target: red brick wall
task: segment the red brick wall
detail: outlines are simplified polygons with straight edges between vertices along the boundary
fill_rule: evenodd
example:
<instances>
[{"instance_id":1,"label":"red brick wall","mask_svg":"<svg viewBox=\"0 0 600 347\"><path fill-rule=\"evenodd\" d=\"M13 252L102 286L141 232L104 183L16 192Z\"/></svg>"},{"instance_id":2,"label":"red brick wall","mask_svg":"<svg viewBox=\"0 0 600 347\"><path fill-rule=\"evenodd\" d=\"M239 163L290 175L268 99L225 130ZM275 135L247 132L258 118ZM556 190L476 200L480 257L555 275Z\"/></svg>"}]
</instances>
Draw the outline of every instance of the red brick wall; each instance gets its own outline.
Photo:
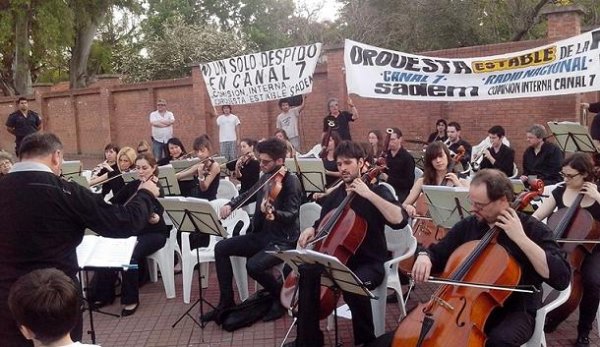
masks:
<instances>
[{"instance_id":1,"label":"red brick wall","mask_svg":"<svg viewBox=\"0 0 600 347\"><path fill-rule=\"evenodd\" d=\"M109 142L136 147L138 141L150 138L149 113L154 109L157 98L166 98L169 110L175 114L176 121L174 127L175 136L180 137L189 151L194 137L204 133L209 133L218 151L218 129L215 122L216 115L220 114L220 106L215 111L211 105L199 69L194 67L190 78L124 85L117 79L104 79L84 90L63 91L46 86L38 88L30 101L30 108L43 114L45 130L57 133L64 142L67 157L101 157L104 145ZM520 161L525 145L525 129L533 124L556 120L580 120L580 101L592 102L598 100L597 92L584 95L517 99L501 101L457 102L432 102L398 101L369 99L352 96L361 117L350 126L354 140L366 141L368 130L397 126L403 131L405 139L425 139L434 129L435 121L439 118L460 122L463 138L475 145L485 137L488 128L497 124L504 126ZM343 109L347 109L346 90L343 69L343 47L326 49L324 58L315 71L313 91L308 97L300 122L303 145L302 151L306 151L319 141L328 98L337 97ZM422 54L443 57L471 57L507 53L526 49L579 33L579 12L572 11L565 13L548 13L549 39L543 40L514 42L427 52ZM269 136L275 131L275 120L279 110L276 101L232 107L233 112L240 117L242 137L260 138ZM0 98L0 122L5 123L7 117L14 109L14 98ZM14 138L0 126L0 147L13 151Z\"/></svg>"}]
</instances>

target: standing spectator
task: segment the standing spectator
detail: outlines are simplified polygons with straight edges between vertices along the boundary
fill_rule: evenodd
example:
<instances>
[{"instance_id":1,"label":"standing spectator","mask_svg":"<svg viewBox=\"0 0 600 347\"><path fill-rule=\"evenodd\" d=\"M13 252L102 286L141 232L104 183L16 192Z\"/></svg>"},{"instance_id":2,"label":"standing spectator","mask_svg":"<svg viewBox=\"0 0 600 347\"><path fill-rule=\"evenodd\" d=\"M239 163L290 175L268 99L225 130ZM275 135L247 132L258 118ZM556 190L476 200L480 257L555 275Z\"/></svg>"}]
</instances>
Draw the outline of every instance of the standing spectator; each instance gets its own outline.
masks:
<instances>
[{"instance_id":1,"label":"standing spectator","mask_svg":"<svg viewBox=\"0 0 600 347\"><path fill-rule=\"evenodd\" d=\"M236 151L237 141L241 138L239 129L240 121L238 117L231 113L231 105L223 105L222 110L223 114L217 117L216 121L219 128L219 135L220 151L221 155L225 157L227 162L233 160L237 157Z\"/></svg>"},{"instance_id":2,"label":"standing spectator","mask_svg":"<svg viewBox=\"0 0 600 347\"><path fill-rule=\"evenodd\" d=\"M285 130L289 138L289 140L295 149L299 150L301 143L299 133L298 120L301 113L304 107L305 103L304 103L307 96L303 96L302 100L302 104L296 107L290 108L289 99L287 98L281 99L279 102L279 106L282 112L277 116L276 124L276 128Z\"/></svg>"},{"instance_id":3,"label":"standing spectator","mask_svg":"<svg viewBox=\"0 0 600 347\"><path fill-rule=\"evenodd\" d=\"M165 99L158 99L157 104L157 110L150 113L149 117L152 128L152 148L155 159L159 160L166 156L167 156L167 143L169 139L173 137L173 125L175 121L173 113L167 110L167 103Z\"/></svg>"},{"instance_id":4,"label":"standing spectator","mask_svg":"<svg viewBox=\"0 0 600 347\"><path fill-rule=\"evenodd\" d=\"M328 99L328 109L329 113L323 120L323 139L326 135L327 131L330 127L329 122L333 123L332 131L337 131L342 140L351 140L349 122L354 121L359 117L358 111L350 98L348 98L348 105L353 112L351 113L347 111L340 111L339 106L339 101L335 98Z\"/></svg>"},{"instance_id":5,"label":"standing spectator","mask_svg":"<svg viewBox=\"0 0 600 347\"><path fill-rule=\"evenodd\" d=\"M30 134L41 130L42 126L42 118L35 112L28 109L28 100L24 97L20 97L17 101L18 110L9 115L5 125L6 125L8 131L15 136L15 152L18 157L19 155L19 150L20 144L24 137Z\"/></svg>"}]
</instances>

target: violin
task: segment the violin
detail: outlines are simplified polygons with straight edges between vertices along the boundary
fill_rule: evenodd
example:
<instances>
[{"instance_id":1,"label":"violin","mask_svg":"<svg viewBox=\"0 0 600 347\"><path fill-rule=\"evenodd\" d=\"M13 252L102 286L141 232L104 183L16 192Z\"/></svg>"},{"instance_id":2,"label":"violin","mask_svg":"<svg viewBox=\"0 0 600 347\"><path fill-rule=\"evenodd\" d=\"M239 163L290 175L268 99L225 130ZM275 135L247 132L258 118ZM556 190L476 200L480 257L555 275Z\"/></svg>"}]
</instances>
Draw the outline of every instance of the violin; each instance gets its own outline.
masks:
<instances>
[{"instance_id":1,"label":"violin","mask_svg":"<svg viewBox=\"0 0 600 347\"><path fill-rule=\"evenodd\" d=\"M197 164L198 166L198 177L199 181L204 181L209 174L212 166L215 163L214 156L210 156L208 157L203 159Z\"/></svg>"},{"instance_id":2,"label":"violin","mask_svg":"<svg viewBox=\"0 0 600 347\"><path fill-rule=\"evenodd\" d=\"M351 191L344 199L338 207L330 211L322 218L316 231L314 239L308 244L316 250L316 251L336 257L341 263L345 264L361 245L366 235L367 227L366 221L351 209L350 204L357 194ZM282 289L280 298L283 306L294 311L298 305L298 273L291 272L286 278ZM328 287L321 287L319 318L324 319L334 310L339 297L339 293ZM382 167L374 167L364 174L361 178L364 182L369 182L380 174Z\"/></svg>"},{"instance_id":3,"label":"violin","mask_svg":"<svg viewBox=\"0 0 600 347\"><path fill-rule=\"evenodd\" d=\"M418 346L484 346L486 338L484 328L487 318L496 307L504 305L511 293L505 287L516 288L521 278L521 267L505 248L497 244L497 236L500 231L500 227L494 226L487 231L481 240L470 241L457 248L449 258L442 276L452 283L440 286L428 302L420 304L401 321L395 333L392 347ZM521 209L529 204L532 199L540 194L540 191L523 192L512 205L513 208ZM495 286L458 286L454 283L485 283Z\"/></svg>"},{"instance_id":4,"label":"violin","mask_svg":"<svg viewBox=\"0 0 600 347\"><path fill-rule=\"evenodd\" d=\"M264 191L263 200L261 205L264 209L265 217L266 220L272 221L275 219L274 212L275 210L273 205L278 196L281 192L283 186L282 182L287 172L287 168L283 166L270 177L268 183L263 187Z\"/></svg>"},{"instance_id":5,"label":"violin","mask_svg":"<svg viewBox=\"0 0 600 347\"><path fill-rule=\"evenodd\" d=\"M567 259L572 268L571 287L571 294L565 303L548 313L548 319L554 324L558 324L566 319L579 305L583 292L583 286L581 272L581 268L586 257L592 253L596 245L595 243L585 243L586 240L600 240L600 222L596 221L589 212L585 208L581 208L580 204L584 197L584 193L579 193L569 208L562 208L552 214L548 219L547 224L550 229L554 231L555 239L559 242L562 240L576 240L582 243L572 242L562 243L562 248L567 254Z\"/></svg>"}]
</instances>

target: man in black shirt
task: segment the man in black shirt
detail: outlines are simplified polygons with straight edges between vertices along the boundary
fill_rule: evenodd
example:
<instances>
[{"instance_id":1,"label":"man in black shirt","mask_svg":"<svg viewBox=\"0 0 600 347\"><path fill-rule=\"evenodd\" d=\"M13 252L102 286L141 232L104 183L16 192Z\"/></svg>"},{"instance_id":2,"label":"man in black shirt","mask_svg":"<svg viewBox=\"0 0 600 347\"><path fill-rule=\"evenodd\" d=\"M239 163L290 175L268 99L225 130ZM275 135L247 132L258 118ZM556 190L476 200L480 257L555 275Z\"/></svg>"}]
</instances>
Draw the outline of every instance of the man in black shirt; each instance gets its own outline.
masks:
<instances>
[{"instance_id":1,"label":"man in black shirt","mask_svg":"<svg viewBox=\"0 0 600 347\"><path fill-rule=\"evenodd\" d=\"M600 144L600 116L597 114L600 113L600 102L590 104L588 103L582 103L582 106L584 109L596 114L593 119L590 128L590 135L592 139L594 139L598 147Z\"/></svg>"},{"instance_id":2,"label":"man in black shirt","mask_svg":"<svg viewBox=\"0 0 600 347\"><path fill-rule=\"evenodd\" d=\"M393 127L390 136L389 147L386 158L386 164L387 168L386 173L382 174L382 179L394 187L398 200L402 202L408 195L414 183L415 175L415 164L412 156L402 145L402 133L400 129Z\"/></svg>"},{"instance_id":3,"label":"man in black shirt","mask_svg":"<svg viewBox=\"0 0 600 347\"><path fill-rule=\"evenodd\" d=\"M524 152L523 157L523 175L520 177L523 182L528 182L528 176L535 176L539 179L542 179L545 185L550 185L558 183L562 181L560 174L561 165L563 158L563 154L557 145L545 141L546 133L545 128L541 125L535 124L529 128L526 135L529 146Z\"/></svg>"},{"instance_id":4,"label":"man in black shirt","mask_svg":"<svg viewBox=\"0 0 600 347\"><path fill-rule=\"evenodd\" d=\"M322 138L325 137L329 129L338 132L342 140L351 140L349 122L354 121L359 118L358 111L350 98L348 98L348 104L352 111L352 113L345 111L340 111L339 106L339 101L335 98L328 99L329 114L323 119L323 133ZM330 127L330 121L334 125Z\"/></svg>"},{"instance_id":5,"label":"man in black shirt","mask_svg":"<svg viewBox=\"0 0 600 347\"><path fill-rule=\"evenodd\" d=\"M371 186L362 181L360 177L364 163L365 153L359 144L348 141L343 141L336 147L334 155L344 183L324 199L320 218L315 223L313 227L305 229L300 236L299 243L300 247L306 247L308 242L314 238L320 222L328 212L338 207L348 194L356 194L350 205L351 209L360 217L364 219L367 225L366 236L356 251L346 264L369 289L374 289L381 284L385 275L383 264L388 258L384 229L386 224L395 229L401 229L407 224L408 216L387 189L382 186ZM365 344L375 339L370 299L366 296L343 292L343 296L351 311L353 317L352 321L355 345ZM305 338L304 334L299 334L300 339Z\"/></svg>"},{"instance_id":6,"label":"man in black shirt","mask_svg":"<svg viewBox=\"0 0 600 347\"><path fill-rule=\"evenodd\" d=\"M141 184L135 197L125 206L107 204L102 198L89 190L73 182L68 182L59 177L62 160L62 145L59 139L53 134L34 133L24 138L21 144L21 162L15 164L10 173L0 181L0 218L3 222L0 232L0 340L2 346L32 346L21 335L7 305L7 298L10 286L21 276L35 269L54 267L64 272L75 281L79 269L76 253L76 248L82 240L86 227L93 230L104 236L113 237L126 237L133 236L146 225L152 210L152 204L159 192L158 186L150 180ZM78 327L71 332L75 340L80 341L82 332L82 321L80 316Z\"/></svg>"},{"instance_id":7,"label":"man in black shirt","mask_svg":"<svg viewBox=\"0 0 600 347\"><path fill-rule=\"evenodd\" d=\"M35 112L28 109L28 101L24 96L17 99L18 110L10 114L6 122L7 131L14 135L15 135L15 152L18 157L19 153L19 146L24 137L32 133L34 133L40 130L42 126L42 121L40 116Z\"/></svg>"},{"instance_id":8,"label":"man in black shirt","mask_svg":"<svg viewBox=\"0 0 600 347\"><path fill-rule=\"evenodd\" d=\"M513 149L503 144L503 140L505 136L505 131L503 127L498 125L491 127L488 131L488 136L492 145L490 148L484 150L483 154L483 158L480 165L480 169L490 168L497 169L505 173L509 177L513 176L514 164L514 159L515 153Z\"/></svg>"},{"instance_id":9,"label":"man in black shirt","mask_svg":"<svg viewBox=\"0 0 600 347\"><path fill-rule=\"evenodd\" d=\"M247 200L250 195L256 194L256 209L252 221L252 232L245 235L219 241L215 247L215 262L220 293L219 303L215 309L203 315L200 319L205 322L215 320L219 325L222 311L235 305L232 286L233 272L230 256L239 256L248 258L246 266L249 275L260 283L275 299L272 308L262 320L268 321L280 318L286 312L279 300L282 283L272 273L272 268L283 262L279 258L265 252L280 249L284 250L294 248L298 238L299 230L299 210L302 192L298 177L285 169L284 165L287 149L286 143L276 138L270 138L257 144L258 159L260 164L260 169L264 173L254 187L233 199L220 209L220 217L224 219L231 213L232 209ZM281 184L280 190L276 197L265 196L263 189L257 189L274 176ZM271 186L276 187L274 182ZM267 195L271 194L268 190Z\"/></svg>"},{"instance_id":10,"label":"man in black shirt","mask_svg":"<svg viewBox=\"0 0 600 347\"><path fill-rule=\"evenodd\" d=\"M512 184L501 171L487 169L479 171L470 184L469 193L473 215L457 223L442 240L426 249L420 247L412 272L413 278L418 282L428 281L430 273L439 273L443 271L449 258L456 249L467 242L482 239L489 229L495 226L501 228L496 237L497 243L502 246L520 267L521 273L519 285L533 286L541 291L533 293L513 292L501 307L495 308L485 326L486 346L520 346L529 340L534 331L536 311L542 306L541 283L545 282L557 290L565 290L570 282L570 268L562 252L554 239L552 231L544 224L532 217L514 210L509 206L514 196Z\"/></svg>"},{"instance_id":11,"label":"man in black shirt","mask_svg":"<svg viewBox=\"0 0 600 347\"><path fill-rule=\"evenodd\" d=\"M471 157L472 146L467 142L461 138L461 126L456 122L449 122L447 130L447 134L449 143L448 147L451 153L458 154L464 149L464 154L459 162L463 165L463 170L466 170Z\"/></svg>"}]
</instances>

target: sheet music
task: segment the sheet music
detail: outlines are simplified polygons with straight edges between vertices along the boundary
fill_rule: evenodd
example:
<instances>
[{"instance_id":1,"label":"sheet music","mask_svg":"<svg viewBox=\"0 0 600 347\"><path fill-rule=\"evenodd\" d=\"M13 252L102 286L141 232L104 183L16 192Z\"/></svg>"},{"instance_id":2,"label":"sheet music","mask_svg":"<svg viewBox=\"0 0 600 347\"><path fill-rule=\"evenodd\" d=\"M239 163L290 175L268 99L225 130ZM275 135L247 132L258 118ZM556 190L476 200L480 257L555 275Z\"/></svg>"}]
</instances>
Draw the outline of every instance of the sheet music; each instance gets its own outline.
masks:
<instances>
[{"instance_id":1,"label":"sheet music","mask_svg":"<svg viewBox=\"0 0 600 347\"><path fill-rule=\"evenodd\" d=\"M92 235L86 235L76 250L79 265L81 268L88 267L102 267L121 268L130 264L130 260L138 238L134 236L125 239L119 238L108 238Z\"/></svg>"}]
</instances>

